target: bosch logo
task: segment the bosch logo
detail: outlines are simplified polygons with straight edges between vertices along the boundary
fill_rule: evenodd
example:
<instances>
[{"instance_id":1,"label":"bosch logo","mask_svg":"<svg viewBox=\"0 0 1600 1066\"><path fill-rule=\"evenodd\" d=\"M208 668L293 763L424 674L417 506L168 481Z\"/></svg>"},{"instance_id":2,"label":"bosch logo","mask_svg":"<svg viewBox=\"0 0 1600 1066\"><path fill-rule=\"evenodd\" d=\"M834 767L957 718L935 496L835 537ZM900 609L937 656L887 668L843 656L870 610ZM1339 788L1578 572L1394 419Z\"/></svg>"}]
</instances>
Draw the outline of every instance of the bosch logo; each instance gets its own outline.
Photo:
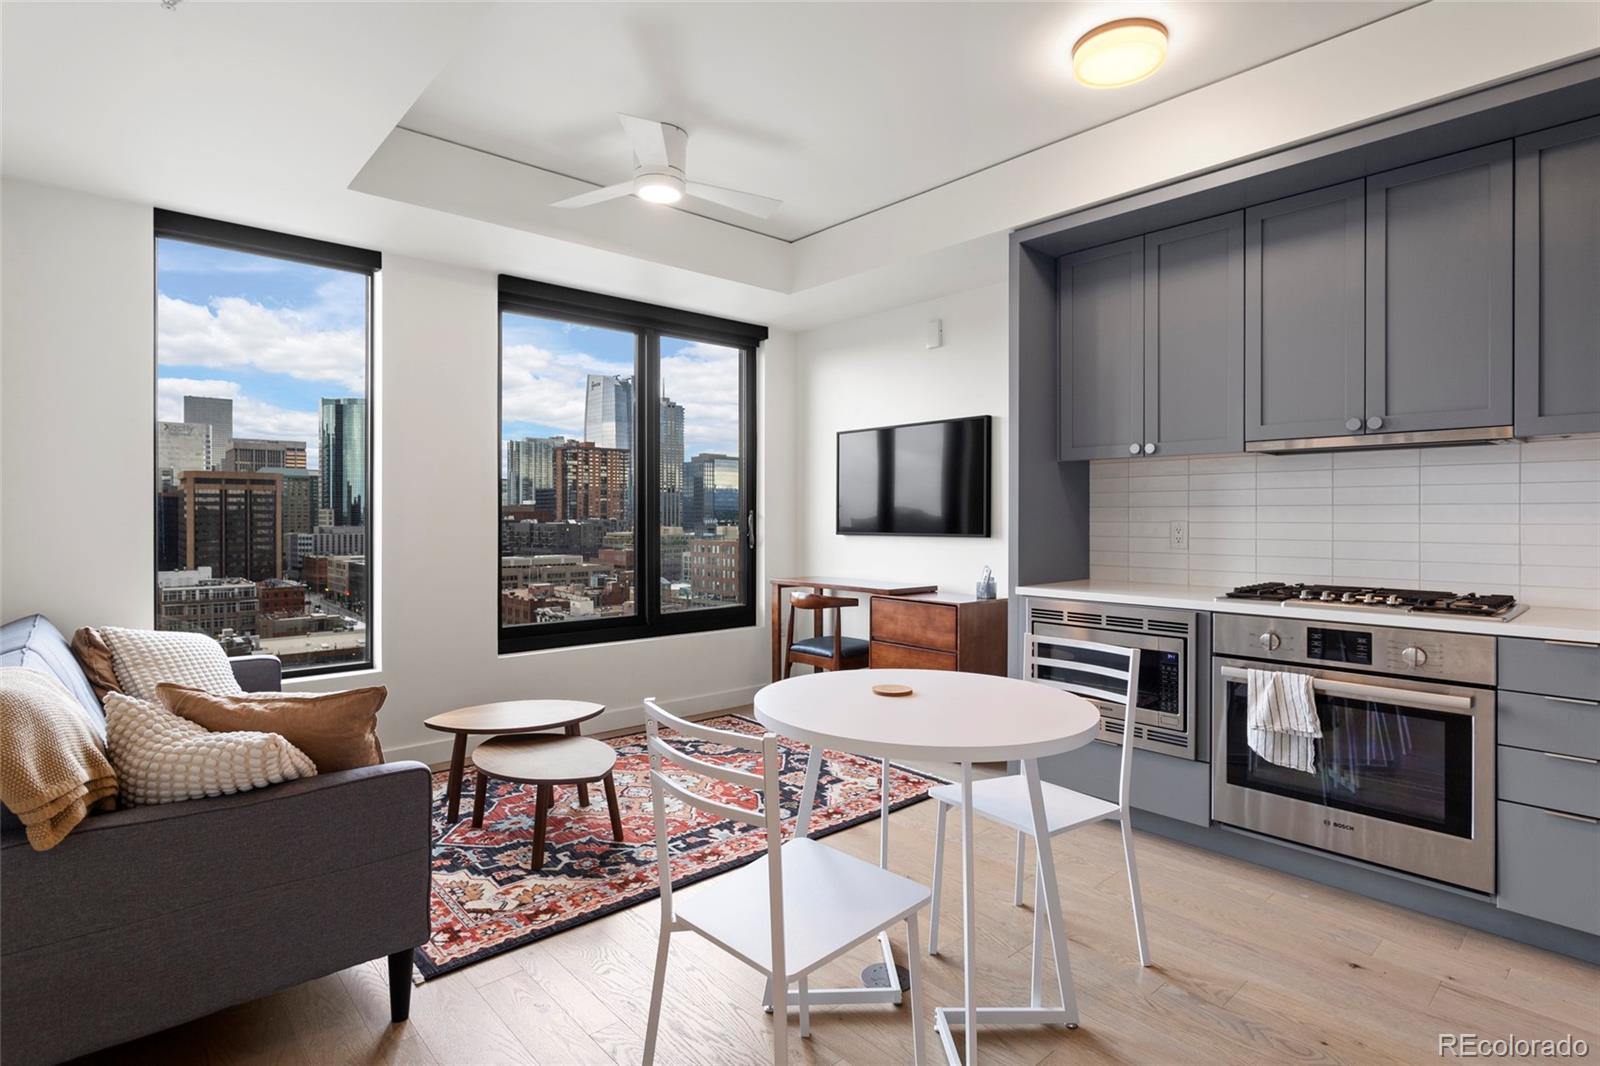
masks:
<instances>
[{"instance_id":1,"label":"bosch logo","mask_svg":"<svg viewBox=\"0 0 1600 1066\"><path fill-rule=\"evenodd\" d=\"M1326 826L1347 831L1354 831L1356 826L1330 819L1324 819L1322 823Z\"/></svg>"}]
</instances>

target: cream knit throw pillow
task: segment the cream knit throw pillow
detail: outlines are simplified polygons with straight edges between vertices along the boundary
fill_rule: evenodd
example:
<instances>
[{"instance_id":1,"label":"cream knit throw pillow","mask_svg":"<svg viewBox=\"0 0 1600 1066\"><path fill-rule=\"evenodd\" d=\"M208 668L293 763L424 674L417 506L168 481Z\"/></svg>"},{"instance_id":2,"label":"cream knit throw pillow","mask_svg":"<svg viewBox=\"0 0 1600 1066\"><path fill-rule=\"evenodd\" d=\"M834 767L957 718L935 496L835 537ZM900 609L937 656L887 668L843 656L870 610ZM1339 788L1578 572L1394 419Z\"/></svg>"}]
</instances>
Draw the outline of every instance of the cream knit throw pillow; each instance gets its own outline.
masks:
<instances>
[{"instance_id":1,"label":"cream knit throw pillow","mask_svg":"<svg viewBox=\"0 0 1600 1066\"><path fill-rule=\"evenodd\" d=\"M109 756L115 768L123 802L128 805L160 804L235 793L316 774L315 766L307 756L278 734L255 732L211 732L157 705L119 693L110 693L105 700Z\"/></svg>"},{"instance_id":2,"label":"cream knit throw pillow","mask_svg":"<svg viewBox=\"0 0 1600 1066\"><path fill-rule=\"evenodd\" d=\"M159 703L157 684L165 682L184 685L220 695L237 695L243 693L218 642L204 634L130 629L107 626L98 630L111 652L113 669L123 692L138 699Z\"/></svg>"}]
</instances>

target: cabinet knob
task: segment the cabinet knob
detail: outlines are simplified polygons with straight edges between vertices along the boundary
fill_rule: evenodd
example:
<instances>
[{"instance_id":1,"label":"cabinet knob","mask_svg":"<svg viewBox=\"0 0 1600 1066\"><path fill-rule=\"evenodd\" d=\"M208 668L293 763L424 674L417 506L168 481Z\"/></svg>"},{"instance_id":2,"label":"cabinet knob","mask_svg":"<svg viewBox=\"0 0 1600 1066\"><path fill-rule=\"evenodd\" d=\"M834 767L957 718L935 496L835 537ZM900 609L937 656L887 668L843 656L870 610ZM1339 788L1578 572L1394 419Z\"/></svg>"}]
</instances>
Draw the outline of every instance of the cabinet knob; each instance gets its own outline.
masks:
<instances>
[{"instance_id":1,"label":"cabinet knob","mask_svg":"<svg viewBox=\"0 0 1600 1066\"><path fill-rule=\"evenodd\" d=\"M1129 445L1129 455L1138 455L1141 451L1140 445L1137 443L1133 443Z\"/></svg>"},{"instance_id":2,"label":"cabinet knob","mask_svg":"<svg viewBox=\"0 0 1600 1066\"><path fill-rule=\"evenodd\" d=\"M1383 425L1383 419L1375 415L1368 418L1366 425L1367 429L1374 431L1380 429Z\"/></svg>"},{"instance_id":3,"label":"cabinet knob","mask_svg":"<svg viewBox=\"0 0 1600 1066\"><path fill-rule=\"evenodd\" d=\"M1362 427L1361 419L1352 417L1345 422L1345 428L1350 431L1355 432L1359 431Z\"/></svg>"},{"instance_id":4,"label":"cabinet knob","mask_svg":"<svg viewBox=\"0 0 1600 1066\"><path fill-rule=\"evenodd\" d=\"M1148 455L1156 453L1157 448L1156 444L1152 442L1147 442L1144 446L1144 454Z\"/></svg>"}]
</instances>

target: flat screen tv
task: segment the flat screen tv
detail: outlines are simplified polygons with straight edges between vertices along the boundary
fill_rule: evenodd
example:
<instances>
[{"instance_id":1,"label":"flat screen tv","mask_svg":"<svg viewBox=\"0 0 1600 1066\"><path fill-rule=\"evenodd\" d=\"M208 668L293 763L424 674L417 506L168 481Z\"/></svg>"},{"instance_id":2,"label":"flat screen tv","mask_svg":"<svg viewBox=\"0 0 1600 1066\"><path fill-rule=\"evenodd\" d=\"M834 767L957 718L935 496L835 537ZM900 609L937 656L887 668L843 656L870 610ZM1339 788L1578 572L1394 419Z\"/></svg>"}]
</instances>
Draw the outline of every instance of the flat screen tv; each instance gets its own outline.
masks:
<instances>
[{"instance_id":1,"label":"flat screen tv","mask_svg":"<svg viewBox=\"0 0 1600 1066\"><path fill-rule=\"evenodd\" d=\"M990 415L839 432L837 442L837 532L843 534L957 536L986 537L990 535Z\"/></svg>"}]
</instances>

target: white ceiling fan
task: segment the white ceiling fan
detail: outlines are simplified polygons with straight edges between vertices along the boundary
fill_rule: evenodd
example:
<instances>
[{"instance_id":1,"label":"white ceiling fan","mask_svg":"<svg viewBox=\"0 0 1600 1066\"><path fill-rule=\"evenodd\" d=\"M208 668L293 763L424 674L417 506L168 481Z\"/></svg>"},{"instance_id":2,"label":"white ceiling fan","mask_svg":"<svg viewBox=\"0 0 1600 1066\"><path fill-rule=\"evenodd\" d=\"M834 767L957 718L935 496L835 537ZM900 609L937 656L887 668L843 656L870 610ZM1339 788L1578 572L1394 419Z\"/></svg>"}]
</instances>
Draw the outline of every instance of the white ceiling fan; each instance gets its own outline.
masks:
<instances>
[{"instance_id":1,"label":"white ceiling fan","mask_svg":"<svg viewBox=\"0 0 1600 1066\"><path fill-rule=\"evenodd\" d=\"M552 206L566 208L584 207L632 194L651 203L674 204L686 197L711 203L762 219L770 217L781 204L780 200L699 182L687 180L685 168L687 133L681 126L620 114L619 119L632 145L636 172L631 180L597 189L555 202Z\"/></svg>"}]
</instances>

